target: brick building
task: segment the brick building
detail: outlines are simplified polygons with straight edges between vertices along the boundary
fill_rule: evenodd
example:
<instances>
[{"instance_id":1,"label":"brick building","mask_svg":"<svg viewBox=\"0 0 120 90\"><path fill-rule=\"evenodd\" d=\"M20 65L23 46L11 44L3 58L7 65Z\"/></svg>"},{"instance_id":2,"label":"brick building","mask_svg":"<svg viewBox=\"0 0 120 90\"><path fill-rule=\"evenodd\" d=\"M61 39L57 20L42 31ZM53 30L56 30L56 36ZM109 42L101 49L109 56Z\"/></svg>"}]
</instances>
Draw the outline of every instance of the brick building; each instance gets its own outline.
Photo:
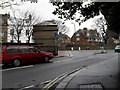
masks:
<instances>
[{"instance_id":1,"label":"brick building","mask_svg":"<svg viewBox=\"0 0 120 90\"><path fill-rule=\"evenodd\" d=\"M82 43L80 44L87 43L99 43L103 42L102 36L101 38L100 35L97 31L98 30L91 30L93 29L89 30L86 28L84 28L79 30L75 33L74 34L71 39L72 43Z\"/></svg>"}]
</instances>

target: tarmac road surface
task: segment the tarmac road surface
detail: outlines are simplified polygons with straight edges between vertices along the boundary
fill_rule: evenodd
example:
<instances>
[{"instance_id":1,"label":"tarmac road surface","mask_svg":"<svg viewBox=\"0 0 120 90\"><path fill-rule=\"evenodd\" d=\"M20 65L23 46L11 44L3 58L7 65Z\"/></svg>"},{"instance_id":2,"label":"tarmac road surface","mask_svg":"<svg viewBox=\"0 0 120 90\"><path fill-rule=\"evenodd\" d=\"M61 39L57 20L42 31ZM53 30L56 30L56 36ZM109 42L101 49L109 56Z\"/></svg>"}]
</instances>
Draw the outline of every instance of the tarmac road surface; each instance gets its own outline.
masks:
<instances>
[{"instance_id":1,"label":"tarmac road surface","mask_svg":"<svg viewBox=\"0 0 120 90\"><path fill-rule=\"evenodd\" d=\"M48 63L41 63L33 64L25 66L13 68L8 68L2 69L2 88L16 88L33 87L35 85L39 85L39 89L40 88L46 83L54 79L60 75L71 71L76 69L79 68L83 69L84 68L92 65L97 64L104 61L117 57L118 57L118 55L116 52L115 54L113 50L106 51L108 52L104 54L95 54L100 51L92 50L87 50L89 51L84 50L82 51L67 51L61 52L65 54L63 54L60 56L53 58L52 62Z\"/></svg>"}]
</instances>

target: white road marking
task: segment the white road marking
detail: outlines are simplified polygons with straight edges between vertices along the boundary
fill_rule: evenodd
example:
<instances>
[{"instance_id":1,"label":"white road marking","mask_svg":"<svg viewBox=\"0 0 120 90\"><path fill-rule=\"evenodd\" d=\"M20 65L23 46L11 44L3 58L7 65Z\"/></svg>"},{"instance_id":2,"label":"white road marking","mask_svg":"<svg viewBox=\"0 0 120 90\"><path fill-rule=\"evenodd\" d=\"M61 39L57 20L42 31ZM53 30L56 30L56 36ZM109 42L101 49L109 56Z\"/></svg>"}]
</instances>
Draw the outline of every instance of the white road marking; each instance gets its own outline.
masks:
<instances>
[{"instance_id":1,"label":"white road marking","mask_svg":"<svg viewBox=\"0 0 120 90\"><path fill-rule=\"evenodd\" d=\"M28 65L30 66L26 66L13 68L1 70L0 71L7 71L19 69L28 68L35 66L33 65Z\"/></svg>"},{"instance_id":2,"label":"white road marking","mask_svg":"<svg viewBox=\"0 0 120 90\"><path fill-rule=\"evenodd\" d=\"M31 85L23 88L25 88L25 89L34 87L36 85Z\"/></svg>"},{"instance_id":3,"label":"white road marking","mask_svg":"<svg viewBox=\"0 0 120 90\"><path fill-rule=\"evenodd\" d=\"M73 56L69 51L67 55L69 56Z\"/></svg>"},{"instance_id":4,"label":"white road marking","mask_svg":"<svg viewBox=\"0 0 120 90\"><path fill-rule=\"evenodd\" d=\"M27 86L23 88L17 90L22 90L34 87L36 85L29 85L31 86Z\"/></svg>"},{"instance_id":5,"label":"white road marking","mask_svg":"<svg viewBox=\"0 0 120 90\"><path fill-rule=\"evenodd\" d=\"M47 84L53 80L48 80L41 83L42 84Z\"/></svg>"},{"instance_id":6,"label":"white road marking","mask_svg":"<svg viewBox=\"0 0 120 90\"><path fill-rule=\"evenodd\" d=\"M54 63L58 63L63 61L55 61L57 62L52 62Z\"/></svg>"}]
</instances>

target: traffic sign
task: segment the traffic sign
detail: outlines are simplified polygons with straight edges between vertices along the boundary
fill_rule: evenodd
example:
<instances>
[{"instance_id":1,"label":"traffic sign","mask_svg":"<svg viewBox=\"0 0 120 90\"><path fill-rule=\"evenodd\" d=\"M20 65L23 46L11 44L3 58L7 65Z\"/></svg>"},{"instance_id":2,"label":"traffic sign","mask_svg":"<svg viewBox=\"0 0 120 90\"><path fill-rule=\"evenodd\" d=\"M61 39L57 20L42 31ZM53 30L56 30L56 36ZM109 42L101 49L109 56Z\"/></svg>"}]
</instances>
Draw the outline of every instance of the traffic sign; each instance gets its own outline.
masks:
<instances>
[{"instance_id":1,"label":"traffic sign","mask_svg":"<svg viewBox=\"0 0 120 90\"><path fill-rule=\"evenodd\" d=\"M54 33L54 37L58 37L58 33Z\"/></svg>"}]
</instances>

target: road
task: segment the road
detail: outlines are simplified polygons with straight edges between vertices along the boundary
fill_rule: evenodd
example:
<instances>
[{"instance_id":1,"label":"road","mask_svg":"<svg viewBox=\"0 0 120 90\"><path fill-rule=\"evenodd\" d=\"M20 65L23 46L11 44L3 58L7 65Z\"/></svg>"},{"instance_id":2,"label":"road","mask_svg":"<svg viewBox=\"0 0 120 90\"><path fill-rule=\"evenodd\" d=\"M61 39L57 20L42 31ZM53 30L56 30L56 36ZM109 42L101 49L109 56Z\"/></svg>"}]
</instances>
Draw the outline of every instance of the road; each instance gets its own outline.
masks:
<instances>
[{"instance_id":1,"label":"road","mask_svg":"<svg viewBox=\"0 0 120 90\"><path fill-rule=\"evenodd\" d=\"M104 54L98 54L96 53L100 51L90 50L87 51L85 50L81 51L64 51L65 53L64 57L57 57L53 58L53 60L49 63L44 63L32 64L25 66L23 66L15 68L6 68L2 70L2 88L23 88L29 86L35 85L39 85L39 87L43 86L44 84L45 83L49 81L54 79L64 73L69 72L76 69L81 68L81 69L92 65L97 64L104 61L111 59L118 59L118 55L116 52L115 54L113 50L106 51L108 52Z\"/></svg>"}]
</instances>

